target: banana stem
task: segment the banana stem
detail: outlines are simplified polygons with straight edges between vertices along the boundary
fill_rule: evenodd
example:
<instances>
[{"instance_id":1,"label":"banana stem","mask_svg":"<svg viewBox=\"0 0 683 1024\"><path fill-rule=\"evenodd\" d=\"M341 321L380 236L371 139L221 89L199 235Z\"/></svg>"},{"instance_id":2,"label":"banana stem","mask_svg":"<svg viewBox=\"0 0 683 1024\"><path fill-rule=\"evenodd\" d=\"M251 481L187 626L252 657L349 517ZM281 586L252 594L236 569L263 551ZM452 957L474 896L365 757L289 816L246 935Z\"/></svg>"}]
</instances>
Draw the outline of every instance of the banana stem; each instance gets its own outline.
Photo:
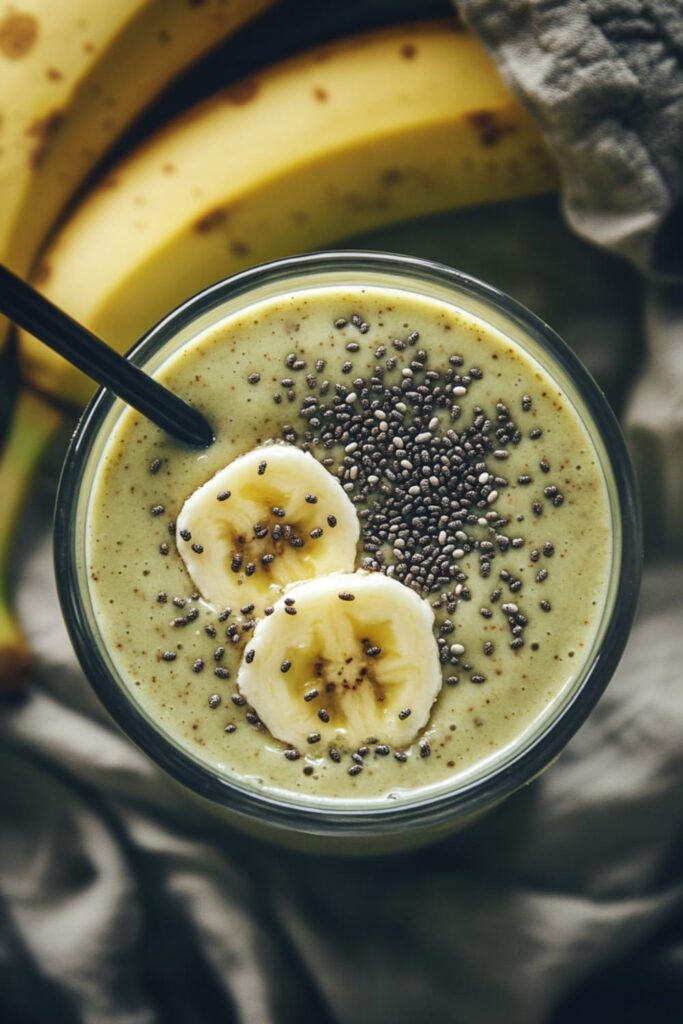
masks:
<instances>
[{"instance_id":1,"label":"banana stem","mask_svg":"<svg viewBox=\"0 0 683 1024\"><path fill-rule=\"evenodd\" d=\"M30 649L11 607L11 581L12 543L34 472L62 420L62 414L35 393L25 390L20 393L15 406L9 432L0 463L0 692L20 689L33 662Z\"/></svg>"}]
</instances>

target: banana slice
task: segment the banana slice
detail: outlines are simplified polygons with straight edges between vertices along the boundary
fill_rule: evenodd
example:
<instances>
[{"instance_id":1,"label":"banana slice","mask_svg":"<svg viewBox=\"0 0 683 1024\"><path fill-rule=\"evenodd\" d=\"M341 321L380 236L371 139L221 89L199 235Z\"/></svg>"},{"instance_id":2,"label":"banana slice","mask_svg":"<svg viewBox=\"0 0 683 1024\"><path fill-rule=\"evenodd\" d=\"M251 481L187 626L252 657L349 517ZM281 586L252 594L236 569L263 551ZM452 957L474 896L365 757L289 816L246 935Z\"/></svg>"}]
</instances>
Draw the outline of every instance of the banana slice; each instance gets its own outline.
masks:
<instances>
[{"instance_id":1,"label":"banana slice","mask_svg":"<svg viewBox=\"0 0 683 1024\"><path fill-rule=\"evenodd\" d=\"M442 683L437 645L433 633L434 614L429 605L405 585L377 573L333 574L292 586L274 608L273 613L258 623L244 656L237 678L237 686L275 738L312 753L331 744L352 749L373 737L384 743L401 747L408 745L426 724Z\"/></svg>"},{"instance_id":2,"label":"banana slice","mask_svg":"<svg viewBox=\"0 0 683 1024\"><path fill-rule=\"evenodd\" d=\"M353 569L360 527L354 506L338 482L313 456L291 445L278 443L257 448L235 459L194 492L183 505L176 523L176 542L190 577L206 601L218 606L241 606L254 603L257 616L278 598L286 585L322 574Z\"/></svg>"}]
</instances>

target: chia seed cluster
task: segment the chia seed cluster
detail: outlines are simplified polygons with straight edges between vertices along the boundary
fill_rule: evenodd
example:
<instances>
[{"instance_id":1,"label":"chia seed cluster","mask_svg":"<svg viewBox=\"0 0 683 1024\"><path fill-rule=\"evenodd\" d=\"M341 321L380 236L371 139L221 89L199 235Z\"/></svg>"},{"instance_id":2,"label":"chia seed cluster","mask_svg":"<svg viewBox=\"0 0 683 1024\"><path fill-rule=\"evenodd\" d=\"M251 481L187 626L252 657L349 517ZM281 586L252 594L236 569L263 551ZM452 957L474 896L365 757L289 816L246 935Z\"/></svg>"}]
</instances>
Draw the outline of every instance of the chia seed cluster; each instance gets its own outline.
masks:
<instances>
[{"instance_id":1,"label":"chia seed cluster","mask_svg":"<svg viewBox=\"0 0 683 1024\"><path fill-rule=\"evenodd\" d=\"M511 650L521 649L529 619L516 600L504 601L504 592L519 596L524 582L502 568L496 575L494 562L501 553L525 547L526 539L511 528L510 518L495 509L500 493L511 484L503 470L511 451L525 439L522 427L512 410L500 400L490 412L475 404L466 418L462 399L476 395L476 385L485 375L477 366L465 367L462 355L452 352L446 369L431 368L417 330L405 336L374 348L375 366L371 375L353 377L353 362L347 359L341 368L349 383L326 379L324 359L316 360L313 373L304 360L291 352L284 365L299 376L282 378L281 386L297 410L296 421L282 427L282 439L312 452L337 478L358 509L363 555L359 566L394 577L431 600L437 615L437 643L449 686L461 681L454 668L470 673L470 681L480 685L487 678L463 658L465 647L448 639L455 630L452 618L460 601L472 601L473 580L462 563L474 553L478 560L476 575L481 582L497 576L498 584L489 591L483 617L493 617L490 605L498 605L508 624ZM546 485L529 506L535 519L542 515L545 500L559 508L565 498L555 485ZM336 330L367 334L370 326L358 314L333 321ZM520 420L533 409L532 396L525 394L520 402ZM525 434L532 443L543 435L540 427L533 427ZM362 343L353 339L344 346L352 355L360 350ZM551 467L541 458L538 469L547 474ZM542 553L549 558L553 545L546 541ZM533 479L528 473L516 482L530 485ZM547 569L541 569L536 580L547 579ZM281 391L272 396L277 405L283 400ZM541 603L542 611L551 610L548 601Z\"/></svg>"}]
</instances>

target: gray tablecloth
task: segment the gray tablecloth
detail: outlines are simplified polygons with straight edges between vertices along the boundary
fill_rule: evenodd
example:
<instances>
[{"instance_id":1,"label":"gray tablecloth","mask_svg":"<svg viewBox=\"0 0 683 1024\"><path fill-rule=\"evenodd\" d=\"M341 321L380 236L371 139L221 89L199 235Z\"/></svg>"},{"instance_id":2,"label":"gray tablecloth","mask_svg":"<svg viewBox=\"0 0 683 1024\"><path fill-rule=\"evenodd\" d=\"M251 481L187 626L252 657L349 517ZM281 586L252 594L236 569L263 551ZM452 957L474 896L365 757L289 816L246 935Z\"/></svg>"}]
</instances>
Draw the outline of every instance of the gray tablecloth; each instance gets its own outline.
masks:
<instances>
[{"instance_id":1,"label":"gray tablecloth","mask_svg":"<svg viewBox=\"0 0 683 1024\"><path fill-rule=\"evenodd\" d=\"M50 554L50 514L60 450L42 477L22 531L17 574L17 605L39 661L30 692L0 715L1 842L0 1011L10 1021L104 1024L235 1021L251 1024L298 1024L305 1021L374 1024L424 1019L462 1024L564 1024L568 1019L678 1022L683 1004L683 690L682 569L670 539L647 559L640 613L624 659L603 700L554 768L471 829L433 848L397 858L345 862L277 851L235 834L202 813L113 728L75 663L57 605ZM578 239L564 227L554 199L543 199L458 214L366 237L365 245L430 256L484 277L524 301L558 329L586 361L618 410L625 410L646 465L653 532L673 536L680 517L671 502L680 484L681 350L680 294L674 288L654 297L642 331L643 295L637 270ZM519 45L505 54L507 72L523 92L530 75L544 92L538 48L552 65L547 19L554 11L595 12L597 3L520 3L467 3L467 15L494 47L501 44L493 6L510 18L503 35ZM671 5L618 2L598 5L623 12L622 46L652 37L655 14ZM621 226L625 252L645 267L652 231L634 235ZM578 40L572 57L590 80L592 54ZM648 199L651 229L658 230L672 204L654 210ZM629 16L646 20L628 36ZM596 97L603 98L604 80L595 72Z\"/></svg>"}]
</instances>

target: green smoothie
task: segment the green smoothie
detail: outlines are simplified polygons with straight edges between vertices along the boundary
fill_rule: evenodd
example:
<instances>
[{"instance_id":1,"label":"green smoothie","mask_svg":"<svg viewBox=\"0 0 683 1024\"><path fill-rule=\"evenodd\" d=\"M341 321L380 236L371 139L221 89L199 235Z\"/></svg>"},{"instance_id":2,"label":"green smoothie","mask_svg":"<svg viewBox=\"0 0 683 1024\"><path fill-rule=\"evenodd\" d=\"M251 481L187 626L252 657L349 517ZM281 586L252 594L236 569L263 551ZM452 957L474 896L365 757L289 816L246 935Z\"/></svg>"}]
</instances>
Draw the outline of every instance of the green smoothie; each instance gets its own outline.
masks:
<instances>
[{"instance_id":1,"label":"green smoothie","mask_svg":"<svg viewBox=\"0 0 683 1024\"><path fill-rule=\"evenodd\" d=\"M183 448L131 409L122 414L108 441L91 496L87 519L87 569L98 626L131 700L185 754L238 785L301 802L379 804L447 789L483 772L554 716L590 655L606 602L613 554L609 496L600 461L580 412L539 363L500 331L447 302L385 287L309 287L283 298L270 298L228 317L166 360L156 376L199 408L216 427L215 445L202 452ZM358 523L348 563L338 569L391 580L425 606L438 685L415 735L389 742L367 722L367 734L349 729L354 743L341 743L325 708L341 707L329 686L340 675L333 648L318 637L306 671L319 675L321 695L304 686L301 714L318 714L318 724L300 744L272 735L267 707L242 694L237 681L270 608L287 597L274 570L285 556L290 574L308 558L301 578L314 576L318 550L341 555L349 530L335 542L333 515L300 480L310 506L305 530L274 502L246 539L229 530L206 544L201 525L184 541L176 524L187 500L236 458L270 444L294 447L314 458ZM410 687L420 685L420 664L409 668L404 653L417 650L406 631L399 637L388 614L381 638L359 635L359 659L386 656L402 645L391 666L392 684L406 686L403 712L410 714ZM223 602L201 588L209 570L243 588L244 602ZM279 656L268 701L293 697L297 666L285 670ZM377 700L385 700L372 673L361 667L353 687L374 686ZM245 494L216 490L215 501L237 510ZM306 619L298 617L296 637L305 660ZM193 543L203 568L196 580L190 573ZM223 568L216 560L216 544L225 544Z\"/></svg>"}]
</instances>

